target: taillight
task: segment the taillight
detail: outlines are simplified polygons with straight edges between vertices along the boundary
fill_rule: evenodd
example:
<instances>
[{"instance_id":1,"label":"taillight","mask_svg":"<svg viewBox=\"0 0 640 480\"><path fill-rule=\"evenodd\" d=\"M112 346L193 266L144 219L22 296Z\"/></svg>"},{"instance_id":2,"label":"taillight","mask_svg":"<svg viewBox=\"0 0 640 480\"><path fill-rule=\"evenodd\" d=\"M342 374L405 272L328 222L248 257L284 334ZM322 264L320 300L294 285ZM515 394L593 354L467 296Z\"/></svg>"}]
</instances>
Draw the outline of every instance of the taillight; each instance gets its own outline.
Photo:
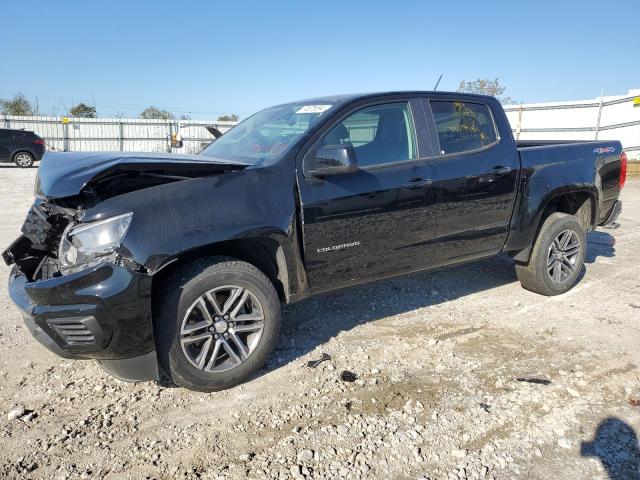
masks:
<instances>
[{"instance_id":1,"label":"taillight","mask_svg":"<svg viewBox=\"0 0 640 480\"><path fill-rule=\"evenodd\" d=\"M40 145L45 145L45 141L42 139L37 139L32 143Z\"/></svg>"},{"instance_id":2,"label":"taillight","mask_svg":"<svg viewBox=\"0 0 640 480\"><path fill-rule=\"evenodd\" d=\"M625 152L622 152L620 156L620 170L619 185L619 189L621 189L625 185L627 173L627 156Z\"/></svg>"}]
</instances>

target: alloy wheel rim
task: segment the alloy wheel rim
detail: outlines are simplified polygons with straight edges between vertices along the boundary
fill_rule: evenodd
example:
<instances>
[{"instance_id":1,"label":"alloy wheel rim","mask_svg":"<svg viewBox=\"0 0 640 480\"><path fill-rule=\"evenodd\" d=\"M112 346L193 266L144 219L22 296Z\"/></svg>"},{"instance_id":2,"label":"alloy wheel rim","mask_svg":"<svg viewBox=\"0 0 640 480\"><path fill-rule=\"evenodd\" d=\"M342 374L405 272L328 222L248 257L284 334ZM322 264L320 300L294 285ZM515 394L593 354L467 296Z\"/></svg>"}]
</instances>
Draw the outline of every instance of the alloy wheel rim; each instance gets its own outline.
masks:
<instances>
[{"instance_id":1,"label":"alloy wheel rim","mask_svg":"<svg viewBox=\"0 0 640 480\"><path fill-rule=\"evenodd\" d=\"M256 349L264 329L264 311L255 294L248 289L240 286L228 285L209 290L195 300L186 312L180 328L180 340L183 353L193 366L207 373L217 373L232 369L245 362Z\"/></svg>"},{"instance_id":2,"label":"alloy wheel rim","mask_svg":"<svg viewBox=\"0 0 640 480\"><path fill-rule=\"evenodd\" d=\"M17 154L16 159L17 163L21 166L26 166L30 164L31 162L31 158L29 155L25 154Z\"/></svg>"},{"instance_id":3,"label":"alloy wheel rim","mask_svg":"<svg viewBox=\"0 0 640 480\"><path fill-rule=\"evenodd\" d=\"M577 233L568 229L561 232L557 235L549 248L547 260L547 271L552 281L557 284L563 283L575 272L581 249L581 243Z\"/></svg>"}]
</instances>

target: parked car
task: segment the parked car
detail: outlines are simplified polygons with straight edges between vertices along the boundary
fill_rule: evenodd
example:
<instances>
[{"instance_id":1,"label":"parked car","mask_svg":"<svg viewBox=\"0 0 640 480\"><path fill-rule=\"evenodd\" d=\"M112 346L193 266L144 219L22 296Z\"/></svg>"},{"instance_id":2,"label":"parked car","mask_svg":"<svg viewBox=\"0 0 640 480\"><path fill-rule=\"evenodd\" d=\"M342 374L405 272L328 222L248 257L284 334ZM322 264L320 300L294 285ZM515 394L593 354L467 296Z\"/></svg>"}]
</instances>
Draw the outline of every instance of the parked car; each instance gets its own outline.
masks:
<instances>
[{"instance_id":1,"label":"parked car","mask_svg":"<svg viewBox=\"0 0 640 480\"><path fill-rule=\"evenodd\" d=\"M579 279L587 247L586 233L602 225L613 225L621 209L619 195L626 178L626 158L618 141L572 142L516 142L500 103L492 97L438 92L404 92L328 97L280 105L258 112L219 138L197 156L135 153L48 153L38 171L35 202L17 239L2 255L13 266L8 289L35 338L65 358L95 359L116 376L131 380L167 378L184 387L204 391L223 389L245 381L262 366L276 343L281 322L281 303L297 302L311 296L404 273L457 264L506 253L514 257L516 273L523 287L543 295L558 295L570 289Z\"/></svg>"},{"instance_id":2,"label":"parked car","mask_svg":"<svg viewBox=\"0 0 640 480\"><path fill-rule=\"evenodd\" d=\"M12 162L22 168L32 167L35 161L40 161L45 151L45 141L33 132L24 130L0 129L0 162Z\"/></svg>"}]
</instances>

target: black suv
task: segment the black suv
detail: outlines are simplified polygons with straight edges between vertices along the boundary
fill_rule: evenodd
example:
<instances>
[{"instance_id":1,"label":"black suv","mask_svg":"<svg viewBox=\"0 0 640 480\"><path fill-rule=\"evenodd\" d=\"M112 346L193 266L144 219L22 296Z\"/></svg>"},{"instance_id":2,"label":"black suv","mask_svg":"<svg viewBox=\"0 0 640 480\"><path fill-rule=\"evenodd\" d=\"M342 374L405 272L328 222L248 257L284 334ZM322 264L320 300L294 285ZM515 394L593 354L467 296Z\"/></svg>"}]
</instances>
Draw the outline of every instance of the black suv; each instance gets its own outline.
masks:
<instances>
[{"instance_id":1,"label":"black suv","mask_svg":"<svg viewBox=\"0 0 640 480\"><path fill-rule=\"evenodd\" d=\"M0 129L0 162L14 162L18 167L25 168L33 166L34 162L41 159L45 151L45 141L33 132L24 130Z\"/></svg>"}]
</instances>

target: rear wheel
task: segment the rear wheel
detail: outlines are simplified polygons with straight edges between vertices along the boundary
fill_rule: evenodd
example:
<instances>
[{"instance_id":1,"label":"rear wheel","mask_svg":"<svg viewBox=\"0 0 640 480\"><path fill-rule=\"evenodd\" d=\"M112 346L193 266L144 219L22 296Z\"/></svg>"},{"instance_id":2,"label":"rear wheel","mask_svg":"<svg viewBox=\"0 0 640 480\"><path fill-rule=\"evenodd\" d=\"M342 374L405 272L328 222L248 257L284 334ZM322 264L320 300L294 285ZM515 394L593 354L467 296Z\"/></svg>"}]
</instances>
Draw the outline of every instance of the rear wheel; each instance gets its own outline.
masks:
<instances>
[{"instance_id":1,"label":"rear wheel","mask_svg":"<svg viewBox=\"0 0 640 480\"><path fill-rule=\"evenodd\" d=\"M516 264L516 273L523 287L528 290L548 296L562 294L574 286L583 267L587 244L585 232L580 223L574 216L562 213L553 213L545 221L536 240L528 264Z\"/></svg>"},{"instance_id":2,"label":"rear wheel","mask_svg":"<svg viewBox=\"0 0 640 480\"><path fill-rule=\"evenodd\" d=\"M166 285L164 298L157 313L156 326L160 356L163 367L175 383L189 389L203 391L215 391L231 387L245 381L262 366L275 346L281 323L280 302L274 287L266 276L254 266L228 257L217 257L207 261L199 261L177 272Z\"/></svg>"},{"instance_id":3,"label":"rear wheel","mask_svg":"<svg viewBox=\"0 0 640 480\"><path fill-rule=\"evenodd\" d=\"M28 168L34 165L35 159L33 155L28 152L19 152L14 155L14 162L18 167L23 168Z\"/></svg>"}]
</instances>

